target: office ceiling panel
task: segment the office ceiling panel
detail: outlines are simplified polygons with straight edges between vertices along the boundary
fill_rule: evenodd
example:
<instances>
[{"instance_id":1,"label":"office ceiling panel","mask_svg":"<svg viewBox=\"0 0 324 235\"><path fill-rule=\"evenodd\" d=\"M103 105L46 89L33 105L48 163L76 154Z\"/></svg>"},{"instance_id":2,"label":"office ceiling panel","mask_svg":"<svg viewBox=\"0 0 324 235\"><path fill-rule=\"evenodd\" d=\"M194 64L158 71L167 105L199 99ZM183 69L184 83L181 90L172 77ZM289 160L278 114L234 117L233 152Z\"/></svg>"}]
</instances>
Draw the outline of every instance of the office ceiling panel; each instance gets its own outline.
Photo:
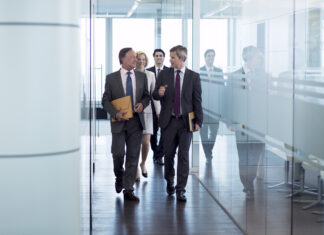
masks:
<instances>
[{"instance_id":1,"label":"office ceiling panel","mask_svg":"<svg viewBox=\"0 0 324 235\"><path fill-rule=\"evenodd\" d=\"M162 14L161 16L162 18L175 16L176 17L181 17L187 10L187 15L192 13L188 9L188 5L189 3L191 8L191 1L187 0L119 0L98 0L97 9L97 15L113 17L117 15L120 17L149 18L155 18L160 9ZM226 18L240 16L241 8L243 0L204 0L200 2L201 6L201 14L202 18ZM129 13L134 6L135 3L137 6L130 16Z\"/></svg>"}]
</instances>

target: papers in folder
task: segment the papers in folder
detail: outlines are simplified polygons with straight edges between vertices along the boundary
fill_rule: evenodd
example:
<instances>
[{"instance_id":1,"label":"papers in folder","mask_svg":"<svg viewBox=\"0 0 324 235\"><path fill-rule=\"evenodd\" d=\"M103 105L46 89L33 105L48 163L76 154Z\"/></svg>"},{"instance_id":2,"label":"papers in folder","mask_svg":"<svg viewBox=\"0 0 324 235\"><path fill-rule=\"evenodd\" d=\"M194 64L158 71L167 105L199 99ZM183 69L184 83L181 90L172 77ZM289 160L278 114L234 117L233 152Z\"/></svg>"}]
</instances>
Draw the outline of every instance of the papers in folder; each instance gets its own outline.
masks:
<instances>
[{"instance_id":1,"label":"papers in folder","mask_svg":"<svg viewBox=\"0 0 324 235\"><path fill-rule=\"evenodd\" d=\"M133 118L133 114L131 101L131 97L129 96L124 96L126 97L119 98L112 101L111 102L111 103L114 107L116 110L121 111L128 112L124 114L125 119L126 118ZM112 122L114 122L116 121L115 118L112 118Z\"/></svg>"}]
</instances>

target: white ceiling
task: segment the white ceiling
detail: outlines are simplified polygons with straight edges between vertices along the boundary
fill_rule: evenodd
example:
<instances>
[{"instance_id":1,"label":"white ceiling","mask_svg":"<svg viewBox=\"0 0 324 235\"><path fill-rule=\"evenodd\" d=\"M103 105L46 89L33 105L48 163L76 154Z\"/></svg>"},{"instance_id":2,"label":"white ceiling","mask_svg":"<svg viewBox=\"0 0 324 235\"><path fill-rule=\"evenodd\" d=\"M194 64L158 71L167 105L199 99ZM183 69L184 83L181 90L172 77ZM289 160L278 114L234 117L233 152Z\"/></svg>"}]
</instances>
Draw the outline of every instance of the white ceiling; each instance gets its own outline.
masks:
<instances>
[{"instance_id":1,"label":"white ceiling","mask_svg":"<svg viewBox=\"0 0 324 235\"><path fill-rule=\"evenodd\" d=\"M187 17L191 17L192 8L191 3L192 5L192 0L140 0L138 6L131 16L135 18L154 18L157 16L157 12L160 10L163 18L174 17L183 17L185 12ZM245 0L200 0L201 7L201 17L208 16L211 18L226 18L240 15L242 2ZM135 0L98 0L96 15L127 15L134 4Z\"/></svg>"}]
</instances>

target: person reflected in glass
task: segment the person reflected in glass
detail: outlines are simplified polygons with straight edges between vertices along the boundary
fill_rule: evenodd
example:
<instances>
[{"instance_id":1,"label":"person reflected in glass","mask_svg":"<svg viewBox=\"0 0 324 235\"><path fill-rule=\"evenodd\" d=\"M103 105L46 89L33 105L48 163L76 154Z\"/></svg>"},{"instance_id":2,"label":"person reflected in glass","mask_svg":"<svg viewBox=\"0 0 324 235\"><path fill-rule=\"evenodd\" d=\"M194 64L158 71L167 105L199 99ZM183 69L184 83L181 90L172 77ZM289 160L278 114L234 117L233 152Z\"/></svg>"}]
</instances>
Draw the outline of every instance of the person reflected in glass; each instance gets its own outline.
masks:
<instances>
[{"instance_id":1,"label":"person reflected in glass","mask_svg":"<svg viewBox=\"0 0 324 235\"><path fill-rule=\"evenodd\" d=\"M258 168L263 158L265 149L265 144L261 141L246 134L244 124L232 123L230 129L235 132L236 140L236 144L238 153L239 161L239 173L240 179L243 185L243 191L246 195L247 199L254 199L254 181L256 177ZM263 79L265 76L264 68L263 57L262 53L254 46L248 46L243 49L242 56L244 63L240 69L236 71L231 74L231 79L242 80L246 84L247 84L252 81ZM240 88L242 89L246 89L246 85Z\"/></svg>"},{"instance_id":2,"label":"person reflected in glass","mask_svg":"<svg viewBox=\"0 0 324 235\"><path fill-rule=\"evenodd\" d=\"M148 176L147 170L145 165L149 150L150 146L150 139L153 132L153 119L151 103L154 103L155 114L159 116L161 108L160 102L156 100L152 99L149 104L144 110L145 129L143 131L141 154L142 155L141 162L139 165L141 169L142 175L143 177L147 178ZM139 71L145 73L147 78L148 91L151 96L155 88L156 79L154 73L145 69L148 63L148 59L147 56L144 52L138 51L136 54L137 63L136 61L136 71ZM137 170L136 181L138 182L140 179L140 174L139 169Z\"/></svg>"},{"instance_id":3,"label":"person reflected in glass","mask_svg":"<svg viewBox=\"0 0 324 235\"><path fill-rule=\"evenodd\" d=\"M153 133L151 136L150 142L151 144L151 148L153 152L153 162L158 165L164 165L163 158L164 155L163 150L163 142L164 136L163 138L162 128L161 131L161 135L159 141L158 140L158 131L159 127L158 122L159 115L155 112L155 110L154 106L155 102L152 102L153 122ZM147 69L149 71L153 72L155 76L155 79L157 79L159 75L162 70L168 69L168 67L164 66L165 52L161 49L159 48L154 50L153 55L155 65Z\"/></svg>"},{"instance_id":4,"label":"person reflected in glass","mask_svg":"<svg viewBox=\"0 0 324 235\"><path fill-rule=\"evenodd\" d=\"M206 163L211 163L212 157L213 159L212 151L216 141L217 133L219 126L219 121L217 117L213 114L205 110L210 110L210 106L211 102L215 102L215 93L212 89L214 87L210 85L212 81L219 79L223 79L223 70L214 66L215 56L216 54L214 49L207 49L204 54L205 61L205 65L200 68L201 81L202 80L204 84L202 94L203 92L203 101L204 113L203 111L204 118L204 122L200 131L200 135L205 156L206 160Z\"/></svg>"}]
</instances>

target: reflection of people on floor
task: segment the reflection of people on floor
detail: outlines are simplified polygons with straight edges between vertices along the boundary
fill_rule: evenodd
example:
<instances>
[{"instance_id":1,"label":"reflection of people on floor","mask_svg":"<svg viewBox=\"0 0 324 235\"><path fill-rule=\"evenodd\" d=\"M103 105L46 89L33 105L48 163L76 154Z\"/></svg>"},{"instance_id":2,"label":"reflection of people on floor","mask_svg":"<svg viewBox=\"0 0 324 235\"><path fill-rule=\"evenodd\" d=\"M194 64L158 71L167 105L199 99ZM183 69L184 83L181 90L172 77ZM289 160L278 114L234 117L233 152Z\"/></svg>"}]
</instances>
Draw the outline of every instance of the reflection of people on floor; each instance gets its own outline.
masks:
<instances>
[{"instance_id":1,"label":"reflection of people on floor","mask_svg":"<svg viewBox=\"0 0 324 235\"><path fill-rule=\"evenodd\" d=\"M260 164L260 160L264 156L265 144L258 140L254 139L240 131L236 129L235 133L236 137L236 144L238 153L239 161L239 172L240 178L244 188L243 190L246 194L246 198L253 198L254 194L254 181L256 177L259 164Z\"/></svg>"},{"instance_id":2,"label":"reflection of people on floor","mask_svg":"<svg viewBox=\"0 0 324 235\"><path fill-rule=\"evenodd\" d=\"M212 49L207 49L204 54L205 61L205 65L200 68L201 79L204 84L203 89L203 107L208 110L210 106L210 101L215 103L215 97L212 90L210 90L214 88L209 85L211 81L218 79L223 79L223 70L214 66L215 55L215 51ZM205 120L200 131L200 134L203 148L207 163L210 163L212 158L213 158L212 151L216 141L217 132L219 127L219 121L214 115L210 114L204 110L203 115Z\"/></svg>"},{"instance_id":3,"label":"reflection of people on floor","mask_svg":"<svg viewBox=\"0 0 324 235\"><path fill-rule=\"evenodd\" d=\"M263 157L265 148L265 144L259 140L248 135L243 132L244 128L244 125L235 123L231 125L231 129L235 130L237 150L238 150L239 164L239 170L240 178L244 188L243 190L246 194L246 198L253 198L254 194L254 186L253 182L256 177L258 168ZM256 81L258 78L261 79L265 76L264 69L263 56L261 52L254 46L248 46L243 49L242 56L244 63L242 67L238 70L232 73L231 79L240 79L245 82ZM241 88L246 89L246 85Z\"/></svg>"}]
</instances>

